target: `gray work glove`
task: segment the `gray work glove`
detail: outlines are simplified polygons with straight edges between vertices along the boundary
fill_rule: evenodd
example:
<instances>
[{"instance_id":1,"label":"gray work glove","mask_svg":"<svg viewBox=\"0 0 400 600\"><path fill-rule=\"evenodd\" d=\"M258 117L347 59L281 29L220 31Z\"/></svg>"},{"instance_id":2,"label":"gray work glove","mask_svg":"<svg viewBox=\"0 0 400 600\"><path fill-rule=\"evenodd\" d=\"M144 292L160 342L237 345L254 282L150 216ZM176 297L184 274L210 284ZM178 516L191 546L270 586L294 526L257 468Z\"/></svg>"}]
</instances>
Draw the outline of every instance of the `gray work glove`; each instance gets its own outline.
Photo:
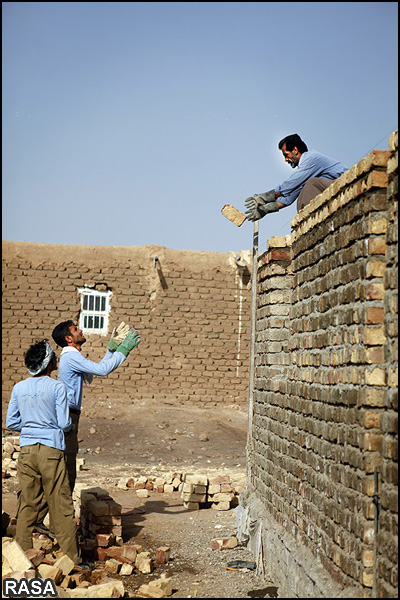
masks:
<instances>
[{"instance_id":1,"label":"gray work glove","mask_svg":"<svg viewBox=\"0 0 400 600\"><path fill-rule=\"evenodd\" d=\"M269 191L261 194L256 194L250 197L245 200L245 205L248 210L245 212L247 220L252 221L256 221L260 219L269 213L279 211L279 206L275 199L275 193L273 189Z\"/></svg>"}]
</instances>

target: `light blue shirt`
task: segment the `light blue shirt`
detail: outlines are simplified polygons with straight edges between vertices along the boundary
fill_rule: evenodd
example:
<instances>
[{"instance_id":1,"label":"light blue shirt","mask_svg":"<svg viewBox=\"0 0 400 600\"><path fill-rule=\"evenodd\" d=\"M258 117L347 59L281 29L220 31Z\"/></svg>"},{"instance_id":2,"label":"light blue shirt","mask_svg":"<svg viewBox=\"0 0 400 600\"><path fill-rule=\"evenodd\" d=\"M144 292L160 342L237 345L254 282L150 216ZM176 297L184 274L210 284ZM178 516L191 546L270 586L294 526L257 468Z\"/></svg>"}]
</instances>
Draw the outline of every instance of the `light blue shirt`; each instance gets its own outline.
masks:
<instances>
[{"instance_id":1,"label":"light blue shirt","mask_svg":"<svg viewBox=\"0 0 400 600\"><path fill-rule=\"evenodd\" d=\"M349 168L339 162L314 150L310 150L302 154L298 165L291 176L280 185L276 187L274 191L282 195L276 201L286 206L292 204L298 197L304 185L310 178L315 177L331 180L335 180Z\"/></svg>"},{"instance_id":2,"label":"light blue shirt","mask_svg":"<svg viewBox=\"0 0 400 600\"><path fill-rule=\"evenodd\" d=\"M62 382L66 387L68 403L69 407L74 409L81 410L83 381L86 375L106 376L119 367L127 358L120 352L112 352L107 350L105 357L98 363L86 359L77 349L71 348L64 348L60 356L58 372L58 380Z\"/></svg>"},{"instance_id":3,"label":"light blue shirt","mask_svg":"<svg viewBox=\"0 0 400 600\"><path fill-rule=\"evenodd\" d=\"M20 446L31 445L38 443L61 450L65 450L64 430L68 430L71 425L67 400L66 389L62 383L47 376L31 377L16 384L13 388L6 418L6 427L12 430L20 432Z\"/></svg>"}]
</instances>

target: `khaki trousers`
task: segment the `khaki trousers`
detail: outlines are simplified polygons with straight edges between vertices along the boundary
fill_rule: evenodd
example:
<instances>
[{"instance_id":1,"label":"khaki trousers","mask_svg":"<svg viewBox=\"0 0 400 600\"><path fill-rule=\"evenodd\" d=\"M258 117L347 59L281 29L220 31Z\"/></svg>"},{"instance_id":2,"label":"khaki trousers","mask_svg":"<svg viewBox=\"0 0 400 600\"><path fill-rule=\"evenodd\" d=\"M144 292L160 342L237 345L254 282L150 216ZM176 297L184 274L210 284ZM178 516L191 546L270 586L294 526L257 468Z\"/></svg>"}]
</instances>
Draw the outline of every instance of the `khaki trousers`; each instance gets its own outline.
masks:
<instances>
[{"instance_id":1,"label":"khaki trousers","mask_svg":"<svg viewBox=\"0 0 400 600\"><path fill-rule=\"evenodd\" d=\"M51 528L55 535L62 551L66 554L77 564L81 563L80 553L77 541L77 528L74 516L74 508L68 481L64 452L38 443L37 444L21 447L18 462L18 473L20 489L20 504L18 514L16 532L16 539L24 551L33 547L32 535L44 497L49 508Z\"/></svg>"},{"instance_id":2,"label":"khaki trousers","mask_svg":"<svg viewBox=\"0 0 400 600\"><path fill-rule=\"evenodd\" d=\"M305 184L297 200L297 210L298 212L303 208L308 205L311 200L321 193L326 189L332 184L334 180L330 180L322 178L314 178L309 179Z\"/></svg>"},{"instance_id":3,"label":"khaki trousers","mask_svg":"<svg viewBox=\"0 0 400 600\"><path fill-rule=\"evenodd\" d=\"M70 434L65 436L66 450L65 449L66 466L69 485L71 496L75 485L77 472L76 465L76 461L78 450L78 431L80 414L74 412L70 412L71 420L74 426L74 431ZM48 504L44 495L43 494L38 514L37 521L38 523L42 523L49 511ZM18 502L17 517L19 512L19 504Z\"/></svg>"}]
</instances>

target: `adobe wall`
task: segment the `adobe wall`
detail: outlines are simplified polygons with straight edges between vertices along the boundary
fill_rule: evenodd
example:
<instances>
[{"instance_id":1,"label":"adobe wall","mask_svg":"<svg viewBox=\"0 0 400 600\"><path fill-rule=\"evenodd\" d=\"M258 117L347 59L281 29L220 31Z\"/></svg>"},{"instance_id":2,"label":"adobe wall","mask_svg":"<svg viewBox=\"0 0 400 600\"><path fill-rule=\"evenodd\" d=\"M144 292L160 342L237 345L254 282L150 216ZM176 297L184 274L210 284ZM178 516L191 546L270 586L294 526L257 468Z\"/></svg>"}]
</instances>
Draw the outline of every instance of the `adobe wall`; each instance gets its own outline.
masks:
<instances>
[{"instance_id":1,"label":"adobe wall","mask_svg":"<svg viewBox=\"0 0 400 600\"><path fill-rule=\"evenodd\" d=\"M243 504L260 531L261 543L251 542L257 555L279 588L279 597L397 597L398 498L397 483L397 371L398 367L397 308L397 133L390 136L390 151L374 151L337 180L292 220L292 236L269 239L268 249L258 260L258 298L254 388L251 398L251 433L248 444L248 482ZM375 523L375 506L380 510ZM375 474L379 485L375 490Z\"/></svg>"},{"instance_id":2,"label":"adobe wall","mask_svg":"<svg viewBox=\"0 0 400 600\"><path fill-rule=\"evenodd\" d=\"M54 326L61 321L71 319L78 321L80 306L77 290L85 285L112 292L109 333L122 319L139 329L142 337L139 349L132 352L123 366L107 377L95 379L91 386L85 387L83 408L112 399L127 403L142 399L178 403L189 402L203 407L234 404L247 408L250 305L248 284L250 277L250 251L221 253L170 250L159 246L129 247L99 247L39 244L20 242L3 242L3 361L2 366L3 418L13 384L27 376L22 356L31 343L45 336L56 350L51 334ZM97 362L104 356L108 337L90 334L83 348L83 355ZM157 256L159 260L155 269L153 258Z\"/></svg>"}]
</instances>

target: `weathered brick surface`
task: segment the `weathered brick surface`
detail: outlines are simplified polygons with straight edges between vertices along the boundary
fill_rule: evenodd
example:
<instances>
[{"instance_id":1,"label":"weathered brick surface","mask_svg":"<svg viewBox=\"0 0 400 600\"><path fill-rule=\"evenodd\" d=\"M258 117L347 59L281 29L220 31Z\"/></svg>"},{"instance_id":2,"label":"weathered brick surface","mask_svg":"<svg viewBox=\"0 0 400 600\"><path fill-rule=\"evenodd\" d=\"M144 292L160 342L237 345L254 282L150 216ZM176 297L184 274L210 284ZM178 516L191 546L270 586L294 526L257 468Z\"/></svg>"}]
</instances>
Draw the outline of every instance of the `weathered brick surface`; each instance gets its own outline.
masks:
<instances>
[{"instance_id":1,"label":"weathered brick surface","mask_svg":"<svg viewBox=\"0 0 400 600\"><path fill-rule=\"evenodd\" d=\"M292 236L270 239L267 250L258 261L258 297L253 405L248 490L261 500L269 519L321 561L325 570L342 587L358 587L365 597L397 597L397 486L397 364L398 358L397 317L397 133L390 138L390 151L375 151L343 175L292 220ZM379 474L380 528L376 541L374 523L374 470ZM296 581L285 597L307 597L306 572L302 589L302 577L297 567ZM264 548L269 571L276 575L283 563L271 567L278 547ZM294 575L283 571L286 586Z\"/></svg>"},{"instance_id":2,"label":"weathered brick surface","mask_svg":"<svg viewBox=\"0 0 400 600\"><path fill-rule=\"evenodd\" d=\"M77 290L85 285L112 291L109 333L122 319L140 329L142 339L138 351L132 352L125 364L106 378L96 378L91 386L85 387L84 401L89 407L92 399L97 401L112 398L130 403L133 399L150 399L197 403L203 406L227 403L247 403L250 303L248 284L250 276L251 262L248 251L227 254L170 250L159 246L131 247L99 247L52 245L17 242L3 242L3 349L3 406L8 403L11 389L16 382L26 377L23 354L31 343L43 337L50 338L54 325L63 320L78 319L80 307ZM108 337L90 334L82 351L88 358L97 361L103 358ZM158 268L154 268L153 258L159 257Z\"/></svg>"}]
</instances>

